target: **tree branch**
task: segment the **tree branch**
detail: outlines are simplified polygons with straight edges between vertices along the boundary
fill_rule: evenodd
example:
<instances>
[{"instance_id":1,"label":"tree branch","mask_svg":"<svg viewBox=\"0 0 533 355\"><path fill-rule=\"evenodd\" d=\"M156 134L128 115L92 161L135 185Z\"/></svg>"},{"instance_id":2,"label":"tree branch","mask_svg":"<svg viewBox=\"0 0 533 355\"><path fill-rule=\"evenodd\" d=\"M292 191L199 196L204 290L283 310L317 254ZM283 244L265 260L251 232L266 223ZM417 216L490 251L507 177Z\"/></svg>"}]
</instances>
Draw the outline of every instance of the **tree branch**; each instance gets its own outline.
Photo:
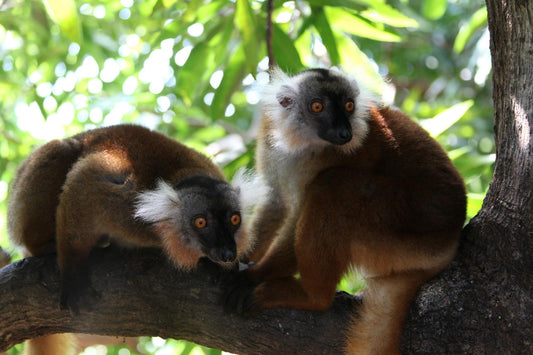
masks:
<instances>
[{"instance_id":1,"label":"tree branch","mask_svg":"<svg viewBox=\"0 0 533 355\"><path fill-rule=\"evenodd\" d=\"M350 315L361 300L344 293L338 294L332 307L326 312L312 312L288 309L266 310L253 317L247 318L225 313L218 303L219 290L215 282L206 270L200 268L192 273L181 272L169 265L160 252L148 250L128 251L104 250L91 257L93 288L102 294L100 299L84 300L79 316L73 316L68 311L59 309L59 275L54 255L30 258L8 265L0 270L0 308L4 311L0 320L0 352L29 338L55 333L66 332L121 336L159 336L165 338L184 339L200 344L236 353L260 354L279 353L340 353L343 342L343 330L350 320Z\"/></svg>"},{"instance_id":2,"label":"tree branch","mask_svg":"<svg viewBox=\"0 0 533 355\"><path fill-rule=\"evenodd\" d=\"M92 283L95 290L102 294L100 299L82 299L80 316L73 316L67 311L59 309L59 274L54 255L24 259L0 269L0 308L3 312L0 322L0 352L29 338L60 332L85 333L125 337L148 336L189 340L199 344L235 353L257 354L292 353L332 354L341 353L344 339L343 333L362 300L342 292L338 293L331 308L325 312L313 312L290 309L273 309L265 310L250 318L225 313L218 301L220 291L213 276L204 267L189 273L177 271L157 250L118 251L107 248L96 253L91 258ZM486 231L474 220L464 232L472 238L464 238L458 257L447 270L422 288L412 308L404 329L402 351L411 354L446 353L492 353L497 349L506 349L513 353L530 353L533 348L533 331L531 327L532 301L523 288L507 275L503 266L487 259L467 241Z\"/></svg>"},{"instance_id":3,"label":"tree branch","mask_svg":"<svg viewBox=\"0 0 533 355\"><path fill-rule=\"evenodd\" d=\"M276 66L275 55L274 57L272 38L273 30L272 15L274 4L273 6L274 0L267 0L267 6L266 29L266 41L267 53L269 61L269 70Z\"/></svg>"}]
</instances>

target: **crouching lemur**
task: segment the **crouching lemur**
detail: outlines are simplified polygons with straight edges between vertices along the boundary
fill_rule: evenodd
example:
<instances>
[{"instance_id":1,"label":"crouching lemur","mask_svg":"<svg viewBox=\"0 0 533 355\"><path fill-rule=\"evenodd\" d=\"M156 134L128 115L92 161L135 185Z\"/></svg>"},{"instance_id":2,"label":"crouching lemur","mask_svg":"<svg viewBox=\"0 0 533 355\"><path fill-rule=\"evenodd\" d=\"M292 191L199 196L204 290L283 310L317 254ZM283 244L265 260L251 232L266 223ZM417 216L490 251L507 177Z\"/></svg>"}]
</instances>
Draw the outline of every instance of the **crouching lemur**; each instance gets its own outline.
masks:
<instances>
[{"instance_id":1,"label":"crouching lemur","mask_svg":"<svg viewBox=\"0 0 533 355\"><path fill-rule=\"evenodd\" d=\"M21 166L11 188L8 209L8 230L11 239L26 250L28 255L40 255L56 251L61 275L62 286L61 305L67 307L75 307L80 295L90 287L86 262L90 252L96 246L111 243L124 247L160 247L179 269L192 269L201 257L205 256L215 262L226 266L233 265L239 256L250 248L250 244L241 227L241 191L227 183L221 170L207 157L161 134L136 125L118 125L84 132L67 139L51 141L34 151Z\"/></svg>"}]
</instances>

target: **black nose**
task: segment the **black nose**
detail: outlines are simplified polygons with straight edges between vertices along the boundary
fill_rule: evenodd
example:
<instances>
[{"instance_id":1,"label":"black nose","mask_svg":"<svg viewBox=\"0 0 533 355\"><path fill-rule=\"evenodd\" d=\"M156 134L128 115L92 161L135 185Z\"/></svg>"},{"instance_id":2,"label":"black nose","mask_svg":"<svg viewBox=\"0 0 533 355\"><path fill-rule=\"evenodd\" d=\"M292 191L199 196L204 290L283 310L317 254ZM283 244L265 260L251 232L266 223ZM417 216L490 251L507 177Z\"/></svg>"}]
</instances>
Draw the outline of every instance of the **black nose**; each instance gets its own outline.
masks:
<instances>
[{"instance_id":1,"label":"black nose","mask_svg":"<svg viewBox=\"0 0 533 355\"><path fill-rule=\"evenodd\" d=\"M352 138L352 134L351 130L346 127L340 128L333 128L328 130L324 132L318 133L319 137L335 145L343 145L349 142Z\"/></svg>"},{"instance_id":2,"label":"black nose","mask_svg":"<svg viewBox=\"0 0 533 355\"><path fill-rule=\"evenodd\" d=\"M230 262L235 260L236 258L236 252L232 250L224 248L224 249L219 250L218 255L220 261L223 262Z\"/></svg>"},{"instance_id":3,"label":"black nose","mask_svg":"<svg viewBox=\"0 0 533 355\"><path fill-rule=\"evenodd\" d=\"M346 129L341 129L337 132L337 136L339 140L339 142L343 142L340 144L343 144L349 142L352 138L352 133L350 130Z\"/></svg>"}]
</instances>

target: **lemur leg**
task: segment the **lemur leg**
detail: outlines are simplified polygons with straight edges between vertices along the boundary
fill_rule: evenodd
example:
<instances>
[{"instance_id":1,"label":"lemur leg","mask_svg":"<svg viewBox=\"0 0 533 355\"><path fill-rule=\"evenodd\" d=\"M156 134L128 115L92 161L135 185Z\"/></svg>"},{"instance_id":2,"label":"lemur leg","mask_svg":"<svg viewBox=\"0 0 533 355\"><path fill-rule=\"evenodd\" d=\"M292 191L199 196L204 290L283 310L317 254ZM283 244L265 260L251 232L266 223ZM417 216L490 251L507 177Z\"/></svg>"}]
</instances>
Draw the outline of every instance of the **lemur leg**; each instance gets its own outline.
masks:
<instances>
[{"instance_id":1,"label":"lemur leg","mask_svg":"<svg viewBox=\"0 0 533 355\"><path fill-rule=\"evenodd\" d=\"M273 190L266 201L256 207L252 219L250 229L251 238L254 242L254 247L252 253L247 259L252 262L257 262L265 255L271 244L274 238L277 234L286 217L286 209L284 206L278 193Z\"/></svg>"},{"instance_id":2,"label":"lemur leg","mask_svg":"<svg viewBox=\"0 0 533 355\"><path fill-rule=\"evenodd\" d=\"M367 284L363 296L363 304L358 317L353 317L352 322L346 333L347 340L346 347L346 354L399 354L400 342L403 325L413 300L418 290L431 276L427 271L413 271L366 279Z\"/></svg>"},{"instance_id":3,"label":"lemur leg","mask_svg":"<svg viewBox=\"0 0 533 355\"><path fill-rule=\"evenodd\" d=\"M240 313L252 313L264 307L269 307L268 303L263 303L260 289L271 282L278 283L287 280L286 285L284 285L285 292L297 294L301 292L298 288L298 285L293 284L293 276L297 271L297 262L294 251L294 223L289 226L286 223L275 238L263 257L260 261L250 266L247 270L236 275L227 282L223 296L225 308ZM290 290L296 286L296 290L292 291Z\"/></svg>"},{"instance_id":4,"label":"lemur leg","mask_svg":"<svg viewBox=\"0 0 533 355\"><path fill-rule=\"evenodd\" d=\"M24 355L46 355L57 354L66 355L79 353L76 351L77 345L76 337L74 334L66 333L62 333L58 334L53 334L37 338L29 339L25 342L24 349Z\"/></svg>"},{"instance_id":5,"label":"lemur leg","mask_svg":"<svg viewBox=\"0 0 533 355\"><path fill-rule=\"evenodd\" d=\"M285 277L293 276L297 271L297 262L294 249L295 223L296 217L292 215L285 220L283 225L271 243L266 250L262 258L248 270L248 275L252 281L258 282Z\"/></svg>"},{"instance_id":6,"label":"lemur leg","mask_svg":"<svg viewBox=\"0 0 533 355\"><path fill-rule=\"evenodd\" d=\"M133 238L143 232L145 238L150 235L142 225L133 221L133 205L135 194L128 181L130 167L126 160L119 155L115 155L111 152L102 152L89 155L78 161L68 173L60 198L57 214L57 240L58 262L62 277L62 297L61 302L63 307L76 308L76 304L84 292L94 293L90 286L89 270L87 260L92 250L101 243L103 238L112 238L114 233L123 232L120 236L127 240ZM130 230L123 229L131 226Z\"/></svg>"},{"instance_id":7,"label":"lemur leg","mask_svg":"<svg viewBox=\"0 0 533 355\"><path fill-rule=\"evenodd\" d=\"M81 144L73 139L52 141L38 148L21 166L10 190L8 214L8 228L10 236L17 244L24 245L28 255L40 255L55 252L55 239L56 211L58 203L58 199L68 171L77 159L81 150ZM27 196L31 196L31 204L28 200Z\"/></svg>"},{"instance_id":8,"label":"lemur leg","mask_svg":"<svg viewBox=\"0 0 533 355\"><path fill-rule=\"evenodd\" d=\"M342 236L335 235L335 230L330 229L332 216L327 216L329 211L325 210L310 214L304 209L302 215L296 226L294 244L290 243L294 247L279 243L279 239L275 241L273 246L279 246L275 255L271 249L265 256L265 261L261 261L258 266L268 265L270 270L274 270L274 265L279 270L290 269L291 274L281 272L262 275L264 281L254 291L255 302L264 307L288 307L313 310L323 310L329 307L334 297L337 284L348 267L349 257L349 248L337 248L336 239ZM292 267L297 265L300 274L299 278L293 277L294 271ZM287 248L292 251L289 256L278 249ZM289 242L293 241L285 239Z\"/></svg>"}]
</instances>

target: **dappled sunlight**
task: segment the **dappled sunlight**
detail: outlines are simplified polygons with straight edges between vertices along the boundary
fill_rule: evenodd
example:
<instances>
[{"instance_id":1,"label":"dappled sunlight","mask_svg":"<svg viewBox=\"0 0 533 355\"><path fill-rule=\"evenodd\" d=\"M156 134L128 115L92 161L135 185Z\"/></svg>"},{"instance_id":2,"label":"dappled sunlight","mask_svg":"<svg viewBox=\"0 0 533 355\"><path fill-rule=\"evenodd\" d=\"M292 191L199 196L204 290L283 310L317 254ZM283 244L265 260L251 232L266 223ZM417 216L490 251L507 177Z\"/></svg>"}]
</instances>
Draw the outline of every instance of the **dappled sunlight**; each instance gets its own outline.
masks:
<instances>
[{"instance_id":1,"label":"dappled sunlight","mask_svg":"<svg viewBox=\"0 0 533 355\"><path fill-rule=\"evenodd\" d=\"M531 119L519 100L516 96L512 95L511 98L511 108L513 112L515 129L516 129L518 145L524 151L528 152L531 142L532 129L529 121Z\"/></svg>"}]
</instances>

